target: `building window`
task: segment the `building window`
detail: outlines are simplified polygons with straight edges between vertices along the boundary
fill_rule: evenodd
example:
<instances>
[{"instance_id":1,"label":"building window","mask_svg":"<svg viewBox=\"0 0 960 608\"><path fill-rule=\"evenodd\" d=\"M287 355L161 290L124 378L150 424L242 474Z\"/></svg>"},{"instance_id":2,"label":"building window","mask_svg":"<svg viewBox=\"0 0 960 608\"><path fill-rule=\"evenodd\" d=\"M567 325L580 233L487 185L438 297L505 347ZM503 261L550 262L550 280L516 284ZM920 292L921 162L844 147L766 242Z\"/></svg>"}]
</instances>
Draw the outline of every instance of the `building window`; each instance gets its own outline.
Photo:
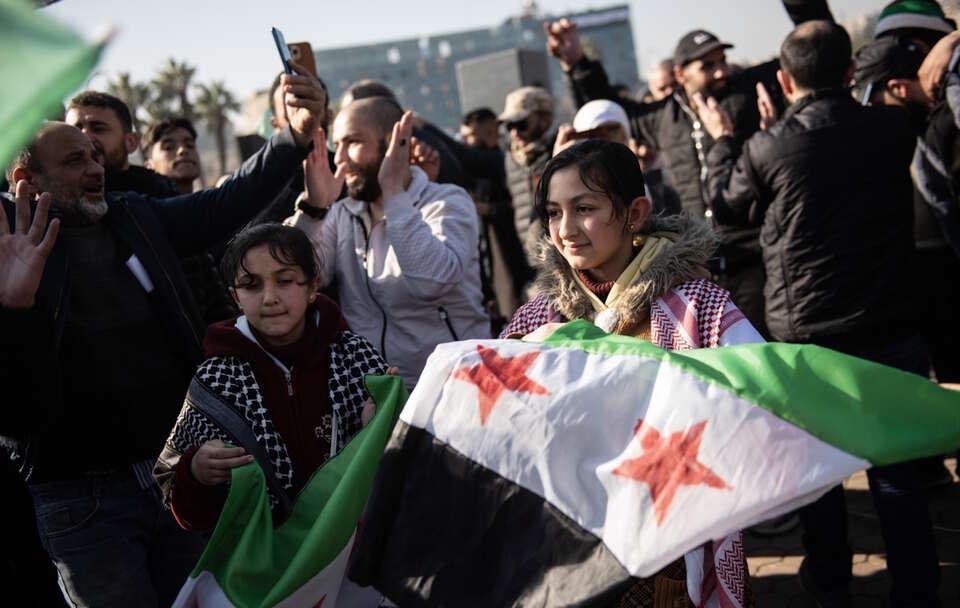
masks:
<instances>
[{"instance_id":1,"label":"building window","mask_svg":"<svg viewBox=\"0 0 960 608\"><path fill-rule=\"evenodd\" d=\"M396 47L391 47L387 52L387 61L392 64L396 64L400 62L401 56L399 49Z\"/></svg>"}]
</instances>

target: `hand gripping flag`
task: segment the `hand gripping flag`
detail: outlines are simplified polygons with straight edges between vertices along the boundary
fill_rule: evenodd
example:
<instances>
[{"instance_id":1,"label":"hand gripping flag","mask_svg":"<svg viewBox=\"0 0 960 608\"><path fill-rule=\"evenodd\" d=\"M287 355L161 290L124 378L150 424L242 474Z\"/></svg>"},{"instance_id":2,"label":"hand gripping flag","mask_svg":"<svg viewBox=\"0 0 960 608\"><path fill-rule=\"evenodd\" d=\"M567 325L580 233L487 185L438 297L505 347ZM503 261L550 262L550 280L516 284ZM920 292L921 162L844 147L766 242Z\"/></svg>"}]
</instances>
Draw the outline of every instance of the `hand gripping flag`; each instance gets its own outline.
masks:
<instances>
[{"instance_id":1,"label":"hand gripping flag","mask_svg":"<svg viewBox=\"0 0 960 608\"><path fill-rule=\"evenodd\" d=\"M277 527L273 526L270 504L262 471L255 462L234 470L228 498L206 549L174 603L174 608L255 607L319 607L330 608L347 603L341 596L341 588L360 516L370 491L377 465L407 394L399 377L367 377L366 384L377 405L376 415L344 449L317 471L297 497L289 518ZM348 594L360 591L347 583Z\"/></svg>"},{"instance_id":2,"label":"hand gripping flag","mask_svg":"<svg viewBox=\"0 0 960 608\"><path fill-rule=\"evenodd\" d=\"M63 98L82 84L99 59L105 40L89 45L75 34L39 12L29 3L22 0L0 0L0 81L6 85L0 101L0 166L5 166L15 153L33 134L44 119L59 113Z\"/></svg>"},{"instance_id":3,"label":"hand gripping flag","mask_svg":"<svg viewBox=\"0 0 960 608\"><path fill-rule=\"evenodd\" d=\"M670 353L638 339L605 334L585 321L566 324L543 344L488 340L441 344L430 358L387 447L358 544L352 578L362 584L372 584L399 605L502 606L590 605L614 602L637 577L647 577L701 545L810 502L859 469L943 453L960 447L960 396L921 377L814 346L760 344ZM717 603L699 596L698 606Z\"/></svg>"}]
</instances>

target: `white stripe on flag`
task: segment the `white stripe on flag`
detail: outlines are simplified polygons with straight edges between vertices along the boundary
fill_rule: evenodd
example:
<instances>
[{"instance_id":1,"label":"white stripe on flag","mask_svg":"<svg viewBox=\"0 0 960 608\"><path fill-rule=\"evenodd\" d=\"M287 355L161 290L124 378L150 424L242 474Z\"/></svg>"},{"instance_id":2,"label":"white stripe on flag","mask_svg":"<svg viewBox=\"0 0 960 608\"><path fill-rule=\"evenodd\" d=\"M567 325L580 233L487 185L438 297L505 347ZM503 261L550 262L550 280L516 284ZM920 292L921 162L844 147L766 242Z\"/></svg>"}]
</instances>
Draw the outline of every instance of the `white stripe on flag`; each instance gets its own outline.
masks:
<instances>
[{"instance_id":1,"label":"white stripe on flag","mask_svg":"<svg viewBox=\"0 0 960 608\"><path fill-rule=\"evenodd\" d=\"M590 354L577 349L549 347L514 341L473 341L438 346L400 417L407 423L424 429L474 461L546 499L566 515L601 539L630 573L647 577L707 539L717 539L797 505L870 464L827 444L722 387L708 383L655 358ZM477 345L496 349L502 358L540 352L526 371L528 378L550 391L551 395L503 391L483 425L479 414L477 385L450 376L453 369L475 367L480 361ZM714 488L706 484L678 485L668 502L662 496L655 506L649 480L627 477L619 467L629 461L686 440L691 457L719 479ZM651 431L649 451L633 433L642 418L641 438Z\"/></svg>"}]
</instances>

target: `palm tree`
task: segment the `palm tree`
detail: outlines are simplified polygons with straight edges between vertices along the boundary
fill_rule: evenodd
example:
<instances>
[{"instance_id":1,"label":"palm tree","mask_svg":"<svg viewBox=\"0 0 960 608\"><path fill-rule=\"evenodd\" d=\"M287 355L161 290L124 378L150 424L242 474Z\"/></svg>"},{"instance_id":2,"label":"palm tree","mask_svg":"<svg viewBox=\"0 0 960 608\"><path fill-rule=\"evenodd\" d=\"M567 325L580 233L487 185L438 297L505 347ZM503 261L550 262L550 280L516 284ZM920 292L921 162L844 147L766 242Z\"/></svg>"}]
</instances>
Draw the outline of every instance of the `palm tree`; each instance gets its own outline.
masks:
<instances>
[{"instance_id":1,"label":"palm tree","mask_svg":"<svg viewBox=\"0 0 960 608\"><path fill-rule=\"evenodd\" d=\"M159 69L155 77L151 82L157 102L155 109L158 113L169 114L172 102L176 101L178 106L177 113L186 118L193 120L195 115L188 93L196 68L184 62L178 62L173 58L168 58L167 62ZM154 116L155 119L161 116Z\"/></svg>"},{"instance_id":2,"label":"palm tree","mask_svg":"<svg viewBox=\"0 0 960 608\"><path fill-rule=\"evenodd\" d=\"M230 112L240 111L240 105L222 81L214 81L208 85L199 84L194 86L198 93L195 101L197 114L205 124L208 131L214 133L218 156L220 175L226 173L226 128L229 121L227 115Z\"/></svg>"},{"instance_id":3,"label":"palm tree","mask_svg":"<svg viewBox=\"0 0 960 608\"><path fill-rule=\"evenodd\" d=\"M150 100L150 88L144 83L138 82L134 82L128 72L119 72L116 78L108 83L107 88L109 93L122 100L128 107L131 114L134 130L139 133L140 131L140 121L138 115L140 109L145 107Z\"/></svg>"}]
</instances>

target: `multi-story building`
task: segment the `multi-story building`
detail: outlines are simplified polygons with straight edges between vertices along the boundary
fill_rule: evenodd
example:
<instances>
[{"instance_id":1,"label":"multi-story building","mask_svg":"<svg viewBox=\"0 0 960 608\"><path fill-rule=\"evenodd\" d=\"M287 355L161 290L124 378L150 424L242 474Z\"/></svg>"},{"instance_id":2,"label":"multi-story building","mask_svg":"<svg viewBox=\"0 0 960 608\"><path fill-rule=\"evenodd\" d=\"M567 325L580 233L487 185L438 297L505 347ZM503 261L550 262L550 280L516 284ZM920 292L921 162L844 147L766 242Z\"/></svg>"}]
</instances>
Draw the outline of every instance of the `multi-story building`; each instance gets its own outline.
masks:
<instances>
[{"instance_id":1,"label":"multi-story building","mask_svg":"<svg viewBox=\"0 0 960 608\"><path fill-rule=\"evenodd\" d=\"M317 70L329 89L331 100L335 101L352 82L367 78L383 82L391 87L404 107L412 109L444 129L455 130L463 113L473 109L462 107L458 93L455 65L459 61L514 48L545 51L546 40L542 22L567 17L578 24L585 50L589 56L602 60L612 82L622 83L634 90L639 83L638 70L627 4L601 9L556 16L538 16L534 8L495 27L357 46L315 51ZM551 60L549 64L549 86L557 101L558 118L568 118L574 109L569 99L558 62Z\"/></svg>"}]
</instances>

